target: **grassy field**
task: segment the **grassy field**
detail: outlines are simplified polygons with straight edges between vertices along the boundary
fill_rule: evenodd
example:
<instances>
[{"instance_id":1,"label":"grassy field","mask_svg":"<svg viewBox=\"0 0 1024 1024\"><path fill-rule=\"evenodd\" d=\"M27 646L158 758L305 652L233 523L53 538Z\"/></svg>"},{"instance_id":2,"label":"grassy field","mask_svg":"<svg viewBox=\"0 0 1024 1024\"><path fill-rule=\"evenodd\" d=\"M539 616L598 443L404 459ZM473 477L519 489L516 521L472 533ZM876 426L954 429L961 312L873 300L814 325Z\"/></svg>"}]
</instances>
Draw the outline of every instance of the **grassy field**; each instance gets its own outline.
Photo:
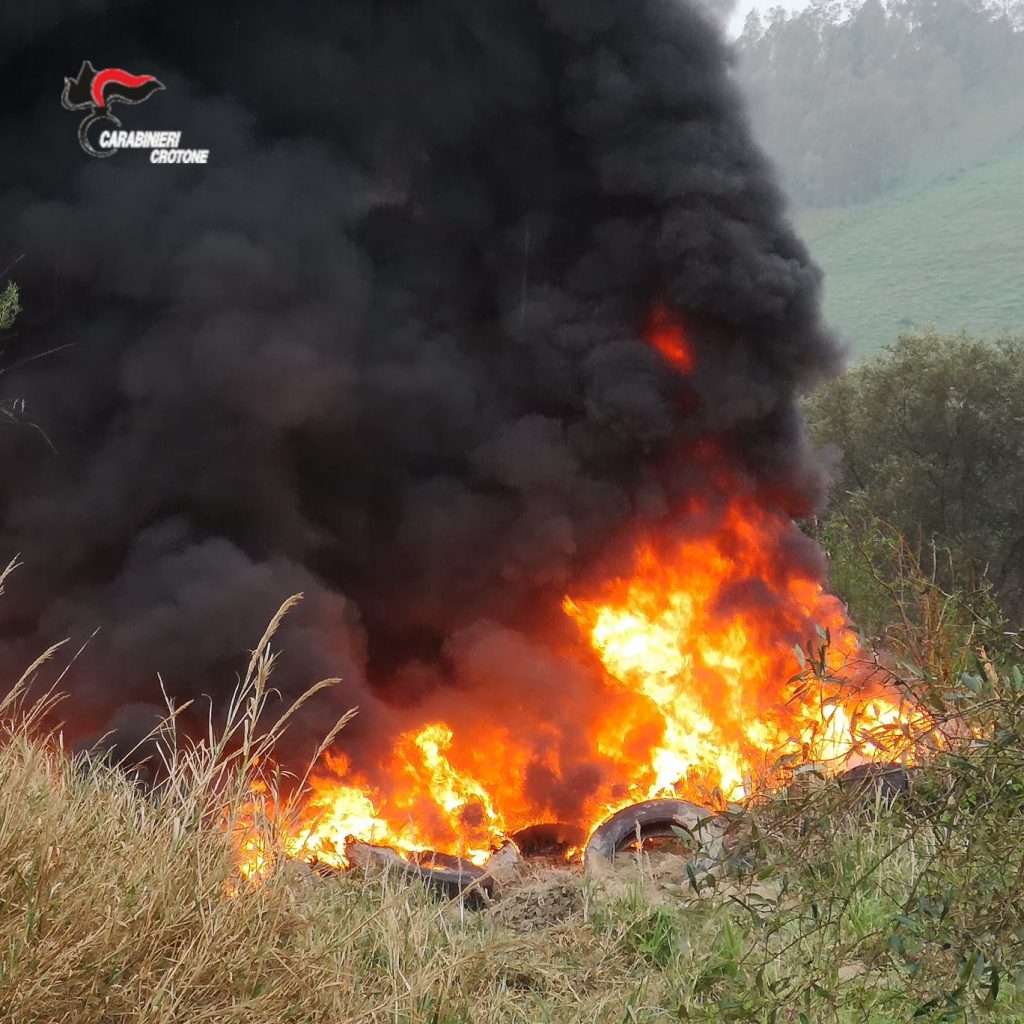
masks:
<instances>
[{"instance_id":1,"label":"grassy field","mask_svg":"<svg viewBox=\"0 0 1024 1024\"><path fill-rule=\"evenodd\" d=\"M1024 786L1024 680L1019 674L972 677L961 687L932 689L928 697L974 723L975 742L960 756L948 751L918 778L914 797L887 809L814 777L735 816L729 858L705 873L688 870L685 850L637 853L588 876L578 867L523 869L478 909L440 900L392 875L323 875L275 853L279 837L273 822L256 823L265 857L263 875L249 880L238 871L238 826L252 816L251 783L279 730L258 731L271 663L267 632L223 729L201 748L171 754L158 791L143 791L119 770L73 760L41 725L44 705L27 703L20 688L0 706L0 1020L19 1024L375 1023L384 1024L534 1024L589 1021L611 1024L670 1021L861 1022L1024 1020Z\"/></svg>"},{"instance_id":2,"label":"grassy field","mask_svg":"<svg viewBox=\"0 0 1024 1024\"><path fill-rule=\"evenodd\" d=\"M874 353L904 329L930 327L954 332L963 327L982 335L1024 330L1024 147L922 187L894 194L861 206L797 212L796 222L813 255L826 271L825 312L831 324L840 331L856 356Z\"/></svg>"}]
</instances>

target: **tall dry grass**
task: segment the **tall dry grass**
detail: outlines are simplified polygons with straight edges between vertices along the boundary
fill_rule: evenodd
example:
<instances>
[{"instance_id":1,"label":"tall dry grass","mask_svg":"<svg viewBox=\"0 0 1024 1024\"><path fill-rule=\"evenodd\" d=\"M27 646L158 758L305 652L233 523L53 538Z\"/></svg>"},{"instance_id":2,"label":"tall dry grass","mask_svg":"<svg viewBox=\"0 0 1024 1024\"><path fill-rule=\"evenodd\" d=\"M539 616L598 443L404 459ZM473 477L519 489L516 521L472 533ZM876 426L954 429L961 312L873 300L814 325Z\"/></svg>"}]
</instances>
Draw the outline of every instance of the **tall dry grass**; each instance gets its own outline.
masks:
<instances>
[{"instance_id":1,"label":"tall dry grass","mask_svg":"<svg viewBox=\"0 0 1024 1024\"><path fill-rule=\"evenodd\" d=\"M969 703L989 724L972 748L936 759L914 804L863 806L833 786L748 809L740 856L729 872L695 882L682 867L643 852L601 880L567 872L525 878L482 911L440 901L395 877L320 876L282 856L281 823L289 809L266 767L272 747L298 706L271 715L272 639L280 614L257 646L232 704L201 745L187 746L175 737L172 707L163 739L164 761L157 789L143 789L120 769L70 756L57 734L42 727L54 696L28 699L27 676L0 706L0 1021L164 1024L206 1022L372 1022L376 1024L496 1024L593 1021L602 1024L737 1020L779 1023L1024 1020L1024 785L1019 784L1024 743L1024 676L975 677L943 697L961 715ZM264 856L262 877L250 881L239 870L239 828ZM277 807L274 819L263 819L253 804L252 782L260 781Z\"/></svg>"},{"instance_id":2,"label":"tall dry grass","mask_svg":"<svg viewBox=\"0 0 1024 1024\"><path fill-rule=\"evenodd\" d=\"M522 1008L541 989L549 1012L569 1021L586 1005L596 1019L622 1000L615 982L625 970L621 954L590 937L536 941L507 933L456 904L440 905L420 889L404 887L398 879L321 878L280 854L288 804L279 794L277 779L260 774L274 745L302 700L264 728L270 696L271 639L290 602L282 608L258 646L222 723L201 745L181 747L172 723L180 709L171 708L161 743L164 753L157 789L144 789L119 768L70 756L59 735L42 728L55 697L27 700L27 683L38 662L0 706L0 1020L14 1022L142 1022L431 1021L478 1020L537 1020ZM239 831L263 852L262 871L255 881L240 874ZM571 960L583 955L589 963L582 979L550 957L561 942ZM273 820L254 811L252 785L255 780L277 809Z\"/></svg>"}]
</instances>

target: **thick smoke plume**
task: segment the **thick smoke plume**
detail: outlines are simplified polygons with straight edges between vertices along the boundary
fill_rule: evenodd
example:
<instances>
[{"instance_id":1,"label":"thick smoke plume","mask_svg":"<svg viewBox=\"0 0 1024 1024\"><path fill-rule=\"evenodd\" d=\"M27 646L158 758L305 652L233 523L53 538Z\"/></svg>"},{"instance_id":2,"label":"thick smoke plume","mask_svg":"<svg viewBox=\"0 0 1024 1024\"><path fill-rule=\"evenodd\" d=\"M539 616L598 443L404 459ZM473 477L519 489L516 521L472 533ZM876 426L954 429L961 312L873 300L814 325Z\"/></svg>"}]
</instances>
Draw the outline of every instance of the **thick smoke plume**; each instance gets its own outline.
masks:
<instances>
[{"instance_id":1,"label":"thick smoke plume","mask_svg":"<svg viewBox=\"0 0 1024 1024\"><path fill-rule=\"evenodd\" d=\"M573 582L611 570L645 529L690 529L677 510L708 485L703 444L712 443L769 501L795 515L812 507L822 484L801 432L795 397L836 366L837 353L818 316L819 275L790 227L769 167L752 142L718 29L698 8L667 0L375 0L150 4L130 0L75 5L42 0L0 7L4 158L0 168L0 265L17 255L26 313L5 354L4 397L24 397L35 429L0 429L0 552L24 560L2 604L3 669L12 675L51 641L90 642L66 679L68 728L78 736L150 722L158 675L175 698L224 697L279 601L300 590L307 598L284 630L275 681L288 697L325 674L344 678L292 734L297 758L337 712L361 706L343 744L367 771L392 732L410 718L459 707L514 718L525 707L552 724L545 741L564 746L559 801L588 786L585 752L574 748L572 713L591 694L585 672L558 657L559 600ZM208 166L153 167L142 152L93 161L77 146L77 119L59 106L63 81L85 61L158 76L167 90L120 114L126 127L182 131L182 145L211 149ZM643 339L658 308L684 324L697 357L694 372L682 375Z\"/></svg>"}]
</instances>

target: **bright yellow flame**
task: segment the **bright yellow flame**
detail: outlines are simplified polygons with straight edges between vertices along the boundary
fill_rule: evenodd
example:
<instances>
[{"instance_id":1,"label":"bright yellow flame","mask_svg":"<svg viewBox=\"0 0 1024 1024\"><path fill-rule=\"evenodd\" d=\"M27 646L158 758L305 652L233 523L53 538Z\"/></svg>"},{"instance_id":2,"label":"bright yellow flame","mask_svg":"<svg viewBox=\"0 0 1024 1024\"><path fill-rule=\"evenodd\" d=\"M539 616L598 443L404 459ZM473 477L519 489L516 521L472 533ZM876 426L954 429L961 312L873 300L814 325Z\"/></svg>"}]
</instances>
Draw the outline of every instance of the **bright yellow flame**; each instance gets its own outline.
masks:
<instances>
[{"instance_id":1,"label":"bright yellow flame","mask_svg":"<svg viewBox=\"0 0 1024 1024\"><path fill-rule=\"evenodd\" d=\"M849 759L898 755L908 748L905 724L921 715L902 706L898 695L830 678L832 672L843 673L858 644L838 602L813 581L796 576L778 578L777 556L780 544L796 530L785 518L738 499L730 508L720 532L709 538L680 541L672 552L648 545L639 551L633 576L608 582L602 593L588 600L566 598L563 607L585 633L614 684L651 702L662 720L660 734L643 764L622 766L633 798L642 799L672 793L703 799L739 800L746 796L751 776L767 776L781 757L844 765ZM824 672L801 679L792 641L813 633L815 626L832 631ZM621 723L610 723L597 741L603 751L623 743ZM745 587L753 596L747 600L733 596Z\"/></svg>"}]
</instances>

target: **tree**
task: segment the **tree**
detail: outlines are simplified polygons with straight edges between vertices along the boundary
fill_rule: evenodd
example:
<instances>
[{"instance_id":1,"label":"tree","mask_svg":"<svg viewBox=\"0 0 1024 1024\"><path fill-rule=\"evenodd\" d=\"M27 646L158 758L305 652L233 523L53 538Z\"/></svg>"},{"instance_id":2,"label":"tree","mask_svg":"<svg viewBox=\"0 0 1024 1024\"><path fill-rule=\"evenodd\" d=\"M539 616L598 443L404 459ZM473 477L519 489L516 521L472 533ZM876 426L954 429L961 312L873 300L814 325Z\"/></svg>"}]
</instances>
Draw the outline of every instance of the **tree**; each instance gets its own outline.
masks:
<instances>
[{"instance_id":1,"label":"tree","mask_svg":"<svg viewBox=\"0 0 1024 1024\"><path fill-rule=\"evenodd\" d=\"M749 18L737 43L737 71L759 139L780 168L787 191L802 206L846 205L867 200L910 180L940 177L964 161L975 162L1018 139L1024 122L1019 96L1024 88L1024 32L1014 30L1021 17L1019 5L1012 10L991 0L814 0L798 13L775 7L767 20Z\"/></svg>"},{"instance_id":2,"label":"tree","mask_svg":"<svg viewBox=\"0 0 1024 1024\"><path fill-rule=\"evenodd\" d=\"M819 392L806 404L811 432L818 444L834 446L841 455L832 500L835 510L864 510L889 522L922 547L933 541L963 556L980 571L986 571L1009 611L1024 611L1024 407L1024 337L1005 337L991 343L964 335L953 336L930 333L904 335L879 358L855 368Z\"/></svg>"}]
</instances>

